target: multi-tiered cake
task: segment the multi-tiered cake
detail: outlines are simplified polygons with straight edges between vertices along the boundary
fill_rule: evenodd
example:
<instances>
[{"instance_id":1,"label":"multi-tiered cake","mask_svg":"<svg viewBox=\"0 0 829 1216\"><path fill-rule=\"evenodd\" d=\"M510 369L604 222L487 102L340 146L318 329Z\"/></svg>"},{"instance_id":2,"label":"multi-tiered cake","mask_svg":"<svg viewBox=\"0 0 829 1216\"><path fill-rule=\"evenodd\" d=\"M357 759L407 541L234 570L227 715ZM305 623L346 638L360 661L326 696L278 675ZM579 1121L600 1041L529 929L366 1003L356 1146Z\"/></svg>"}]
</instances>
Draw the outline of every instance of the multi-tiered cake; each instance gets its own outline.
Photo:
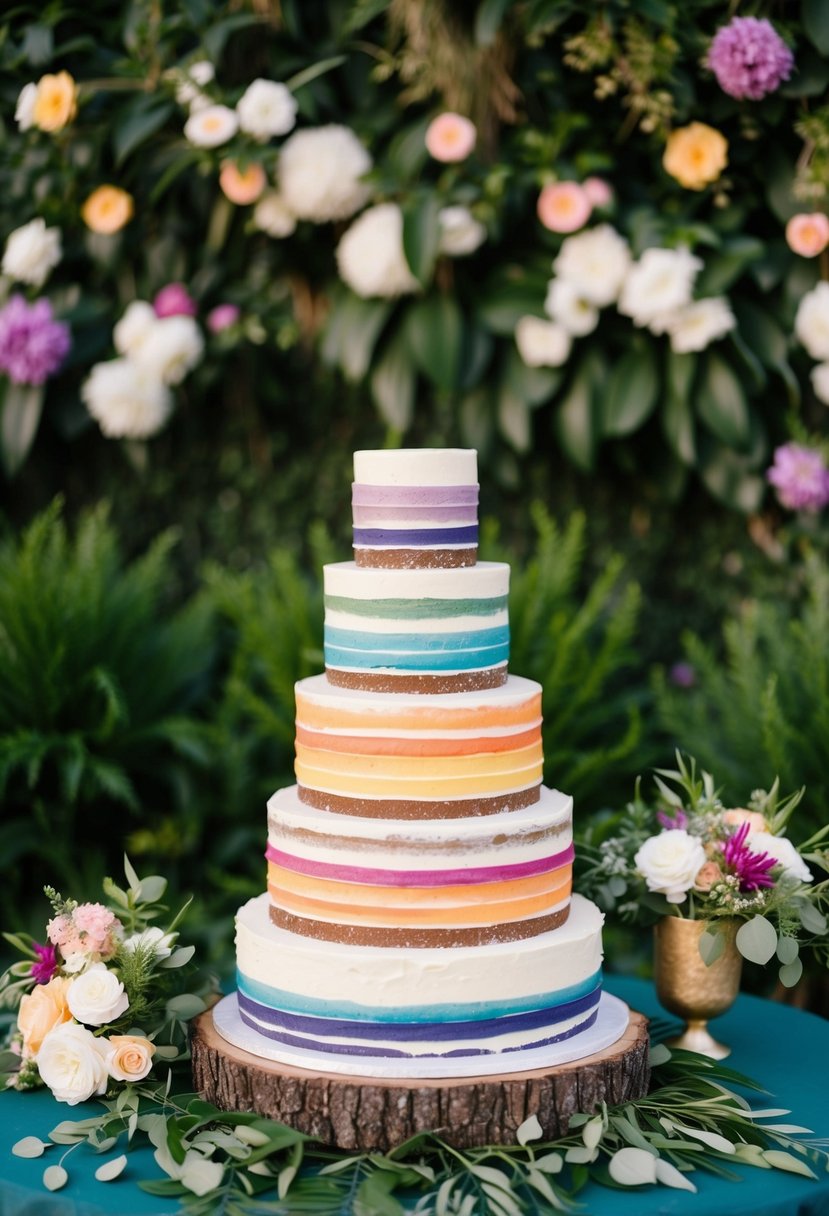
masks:
<instances>
[{"instance_id":1,"label":"multi-tiered cake","mask_svg":"<svg viewBox=\"0 0 829 1216\"><path fill-rule=\"evenodd\" d=\"M508 565L477 561L477 470L474 450L400 450L356 452L353 496L355 560L325 566L325 674L300 681L296 688L296 786L278 790L268 803L268 891L240 909L237 919L238 1006L243 1046L272 1059L326 1071L397 1077L471 1076L533 1068L596 1050L594 1027L601 1000L601 912L572 892L572 798L542 785L541 686L508 673Z\"/></svg>"}]
</instances>

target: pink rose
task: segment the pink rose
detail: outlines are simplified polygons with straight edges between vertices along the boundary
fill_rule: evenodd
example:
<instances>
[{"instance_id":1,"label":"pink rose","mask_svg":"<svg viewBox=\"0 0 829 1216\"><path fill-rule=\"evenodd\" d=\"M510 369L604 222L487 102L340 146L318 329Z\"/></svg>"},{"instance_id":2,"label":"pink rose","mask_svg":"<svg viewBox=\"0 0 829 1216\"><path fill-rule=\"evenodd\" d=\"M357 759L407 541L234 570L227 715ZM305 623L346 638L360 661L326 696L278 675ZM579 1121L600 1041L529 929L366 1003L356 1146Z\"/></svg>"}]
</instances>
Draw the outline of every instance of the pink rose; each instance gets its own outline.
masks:
<instances>
[{"instance_id":1,"label":"pink rose","mask_svg":"<svg viewBox=\"0 0 829 1216\"><path fill-rule=\"evenodd\" d=\"M705 892L710 891L714 884L722 878L722 872L717 864L712 861L706 861L699 870L694 881L694 890L701 892Z\"/></svg>"},{"instance_id":2,"label":"pink rose","mask_svg":"<svg viewBox=\"0 0 829 1216\"><path fill-rule=\"evenodd\" d=\"M592 205L588 196L583 187L575 182L565 181L549 184L543 188L537 201L537 211L539 219L546 228L557 233L571 233L583 227L589 218L592 210Z\"/></svg>"},{"instance_id":3,"label":"pink rose","mask_svg":"<svg viewBox=\"0 0 829 1216\"><path fill-rule=\"evenodd\" d=\"M219 333L235 324L240 318L240 309L233 303L223 303L213 308L208 314L206 320L207 328L214 333Z\"/></svg>"},{"instance_id":4,"label":"pink rose","mask_svg":"<svg viewBox=\"0 0 829 1216\"><path fill-rule=\"evenodd\" d=\"M171 282L158 291L154 299L153 306L156 316L160 318L182 315L187 316L195 316L197 312L197 305L182 282Z\"/></svg>"},{"instance_id":5,"label":"pink rose","mask_svg":"<svg viewBox=\"0 0 829 1216\"><path fill-rule=\"evenodd\" d=\"M824 213L816 212L811 214L801 213L794 216L787 223L785 232L787 242L792 251L803 257L815 257L822 253L829 243L829 219Z\"/></svg>"},{"instance_id":6,"label":"pink rose","mask_svg":"<svg viewBox=\"0 0 829 1216\"><path fill-rule=\"evenodd\" d=\"M433 158L444 163L451 163L463 161L469 156L475 146L477 135L475 126L469 119L452 112L444 112L431 121L426 131L425 140L427 149Z\"/></svg>"}]
</instances>

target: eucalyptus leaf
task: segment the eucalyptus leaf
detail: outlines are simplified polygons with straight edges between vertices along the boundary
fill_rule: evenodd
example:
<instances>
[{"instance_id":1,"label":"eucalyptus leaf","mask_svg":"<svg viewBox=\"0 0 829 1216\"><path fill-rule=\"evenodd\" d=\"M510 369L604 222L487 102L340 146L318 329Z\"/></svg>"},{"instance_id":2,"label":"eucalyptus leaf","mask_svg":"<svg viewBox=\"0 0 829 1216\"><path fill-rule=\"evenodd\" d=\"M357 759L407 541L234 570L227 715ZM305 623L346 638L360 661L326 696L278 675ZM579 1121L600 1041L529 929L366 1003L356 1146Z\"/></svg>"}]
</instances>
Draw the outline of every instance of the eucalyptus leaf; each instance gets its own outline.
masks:
<instances>
[{"instance_id":1,"label":"eucalyptus leaf","mask_svg":"<svg viewBox=\"0 0 829 1216\"><path fill-rule=\"evenodd\" d=\"M46 1168L42 1177L43 1185L50 1191L56 1191L66 1185L69 1176L65 1168L60 1165L53 1165Z\"/></svg>"},{"instance_id":2,"label":"eucalyptus leaf","mask_svg":"<svg viewBox=\"0 0 829 1216\"><path fill-rule=\"evenodd\" d=\"M617 1183L624 1186L637 1186L656 1182L656 1155L640 1148L632 1147L624 1147L613 1154L609 1161L608 1168L611 1178Z\"/></svg>"},{"instance_id":3,"label":"eucalyptus leaf","mask_svg":"<svg viewBox=\"0 0 829 1216\"><path fill-rule=\"evenodd\" d=\"M763 1159L774 1168L801 1175L816 1180L817 1176L805 1162L791 1154L781 1150L770 1149L763 1151Z\"/></svg>"},{"instance_id":4,"label":"eucalyptus leaf","mask_svg":"<svg viewBox=\"0 0 829 1216\"><path fill-rule=\"evenodd\" d=\"M543 1130L536 1114L532 1114L521 1123L516 1132L516 1137L518 1144L523 1146L535 1139L540 1139L543 1135Z\"/></svg>"},{"instance_id":5,"label":"eucalyptus leaf","mask_svg":"<svg viewBox=\"0 0 829 1216\"><path fill-rule=\"evenodd\" d=\"M781 936L778 941L776 951L777 957L781 964L786 965L793 963L798 956L799 950L799 944L795 938Z\"/></svg>"},{"instance_id":6,"label":"eucalyptus leaf","mask_svg":"<svg viewBox=\"0 0 829 1216\"><path fill-rule=\"evenodd\" d=\"M143 902L152 903L156 903L163 897L168 885L165 877L157 875L153 875L143 879L141 879L138 894L138 898Z\"/></svg>"},{"instance_id":7,"label":"eucalyptus leaf","mask_svg":"<svg viewBox=\"0 0 829 1216\"><path fill-rule=\"evenodd\" d=\"M813 934L818 935L824 935L827 931L827 921L825 916L811 904L805 901L798 906L799 917L804 929Z\"/></svg>"},{"instance_id":8,"label":"eucalyptus leaf","mask_svg":"<svg viewBox=\"0 0 829 1216\"><path fill-rule=\"evenodd\" d=\"M189 1020L204 1011L206 1007L204 1000L193 994L180 994L168 1000L166 1005L167 1013L185 1021Z\"/></svg>"},{"instance_id":9,"label":"eucalyptus leaf","mask_svg":"<svg viewBox=\"0 0 829 1216\"><path fill-rule=\"evenodd\" d=\"M175 969L183 966L190 962L195 953L195 946L190 945L179 947L173 951L169 957L160 960L157 965L161 969Z\"/></svg>"},{"instance_id":10,"label":"eucalyptus leaf","mask_svg":"<svg viewBox=\"0 0 829 1216\"><path fill-rule=\"evenodd\" d=\"M626 435L638 429L651 414L657 402L659 383L653 348L650 343L637 350L631 350L612 366L608 379L601 397L602 430L604 435L616 437Z\"/></svg>"},{"instance_id":11,"label":"eucalyptus leaf","mask_svg":"<svg viewBox=\"0 0 829 1216\"><path fill-rule=\"evenodd\" d=\"M95 1177L98 1181L105 1182L112 1181L119 1177L126 1167L128 1160L126 1154L121 1155L99 1166L95 1171Z\"/></svg>"},{"instance_id":12,"label":"eucalyptus leaf","mask_svg":"<svg viewBox=\"0 0 829 1216\"><path fill-rule=\"evenodd\" d=\"M775 953L777 946L777 933L771 922L761 915L755 915L752 919L742 924L737 932L736 939L737 948L742 956L751 962L764 965L770 960Z\"/></svg>"},{"instance_id":13,"label":"eucalyptus leaf","mask_svg":"<svg viewBox=\"0 0 829 1216\"><path fill-rule=\"evenodd\" d=\"M662 1159L657 1159L655 1168L656 1174L656 1181L667 1186L696 1193L697 1187L690 1179L672 1164Z\"/></svg>"},{"instance_id":14,"label":"eucalyptus leaf","mask_svg":"<svg viewBox=\"0 0 829 1216\"><path fill-rule=\"evenodd\" d=\"M781 966L778 973L781 984L787 988L793 988L800 980L803 973L803 964L801 959L798 957L791 962Z\"/></svg>"},{"instance_id":15,"label":"eucalyptus leaf","mask_svg":"<svg viewBox=\"0 0 829 1216\"><path fill-rule=\"evenodd\" d=\"M709 925L700 936L699 943L699 953L706 966L710 966L722 956L726 943L725 933L721 930Z\"/></svg>"},{"instance_id":16,"label":"eucalyptus leaf","mask_svg":"<svg viewBox=\"0 0 829 1216\"><path fill-rule=\"evenodd\" d=\"M11 1150L13 1155L20 1158L33 1159L42 1156L46 1149L54 1146L34 1136L26 1136L15 1143Z\"/></svg>"}]
</instances>

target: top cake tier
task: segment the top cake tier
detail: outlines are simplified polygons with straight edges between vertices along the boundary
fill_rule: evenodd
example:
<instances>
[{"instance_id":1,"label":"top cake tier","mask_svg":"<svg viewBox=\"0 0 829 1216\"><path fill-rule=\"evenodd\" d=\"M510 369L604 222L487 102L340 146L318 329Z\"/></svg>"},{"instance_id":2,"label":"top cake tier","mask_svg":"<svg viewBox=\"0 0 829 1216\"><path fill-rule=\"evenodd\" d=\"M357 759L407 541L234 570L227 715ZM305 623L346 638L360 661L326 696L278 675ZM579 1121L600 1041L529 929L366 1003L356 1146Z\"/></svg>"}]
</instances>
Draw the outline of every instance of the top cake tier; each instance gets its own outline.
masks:
<instances>
[{"instance_id":1,"label":"top cake tier","mask_svg":"<svg viewBox=\"0 0 829 1216\"><path fill-rule=\"evenodd\" d=\"M477 559L478 509L477 453L469 449L399 449L357 451L354 455L354 479L352 497L354 558L358 566L381 568L441 568L473 566Z\"/></svg>"}]
</instances>

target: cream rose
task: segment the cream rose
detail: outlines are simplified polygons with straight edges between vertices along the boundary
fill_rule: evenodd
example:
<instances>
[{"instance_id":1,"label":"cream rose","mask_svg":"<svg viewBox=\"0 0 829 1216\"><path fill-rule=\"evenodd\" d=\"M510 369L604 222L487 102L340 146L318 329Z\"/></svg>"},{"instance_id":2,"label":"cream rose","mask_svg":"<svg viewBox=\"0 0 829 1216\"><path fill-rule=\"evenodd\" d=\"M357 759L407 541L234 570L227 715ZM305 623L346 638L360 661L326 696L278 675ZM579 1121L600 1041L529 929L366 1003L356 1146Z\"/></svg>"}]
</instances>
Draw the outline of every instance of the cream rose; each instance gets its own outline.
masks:
<instances>
[{"instance_id":1,"label":"cream rose","mask_svg":"<svg viewBox=\"0 0 829 1216\"><path fill-rule=\"evenodd\" d=\"M122 984L114 972L110 970L102 963L95 963L82 974L73 980L67 999L67 1003L72 1014L79 1022L92 1026L100 1026L115 1020L125 1012L129 1005L129 999Z\"/></svg>"},{"instance_id":2,"label":"cream rose","mask_svg":"<svg viewBox=\"0 0 829 1216\"><path fill-rule=\"evenodd\" d=\"M153 1044L146 1037L134 1035L111 1036L106 1042L107 1046L105 1060L108 1073L111 1078L118 1081L138 1081L147 1076L152 1067L152 1059L155 1049Z\"/></svg>"},{"instance_id":3,"label":"cream rose","mask_svg":"<svg viewBox=\"0 0 829 1216\"><path fill-rule=\"evenodd\" d=\"M688 890L693 886L699 872L706 863L706 856L699 839L682 829L670 829L647 839L634 856L634 860L637 870L644 878L648 889L653 892L663 894L669 902L677 904L684 902Z\"/></svg>"},{"instance_id":4,"label":"cream rose","mask_svg":"<svg viewBox=\"0 0 829 1216\"><path fill-rule=\"evenodd\" d=\"M44 985L37 985L32 991L21 998L18 1015L18 1028L22 1036L23 1055L28 1058L36 1056L46 1035L58 1025L71 1020L71 1013L67 1005L67 992L73 981L60 977L56 977Z\"/></svg>"},{"instance_id":5,"label":"cream rose","mask_svg":"<svg viewBox=\"0 0 829 1216\"><path fill-rule=\"evenodd\" d=\"M92 1034L89 1030L75 1022L69 1022L58 1026L45 1037L37 1058L37 1065L41 1078L57 1100L73 1105L105 1092L109 1080L105 1060L106 1043ZM75 980L73 987L81 981Z\"/></svg>"},{"instance_id":6,"label":"cream rose","mask_svg":"<svg viewBox=\"0 0 829 1216\"><path fill-rule=\"evenodd\" d=\"M745 840L746 846L755 854L765 854L773 858L782 869L785 877L808 883L812 881L813 875L791 842L786 837L776 836L766 831L750 831Z\"/></svg>"}]
</instances>

